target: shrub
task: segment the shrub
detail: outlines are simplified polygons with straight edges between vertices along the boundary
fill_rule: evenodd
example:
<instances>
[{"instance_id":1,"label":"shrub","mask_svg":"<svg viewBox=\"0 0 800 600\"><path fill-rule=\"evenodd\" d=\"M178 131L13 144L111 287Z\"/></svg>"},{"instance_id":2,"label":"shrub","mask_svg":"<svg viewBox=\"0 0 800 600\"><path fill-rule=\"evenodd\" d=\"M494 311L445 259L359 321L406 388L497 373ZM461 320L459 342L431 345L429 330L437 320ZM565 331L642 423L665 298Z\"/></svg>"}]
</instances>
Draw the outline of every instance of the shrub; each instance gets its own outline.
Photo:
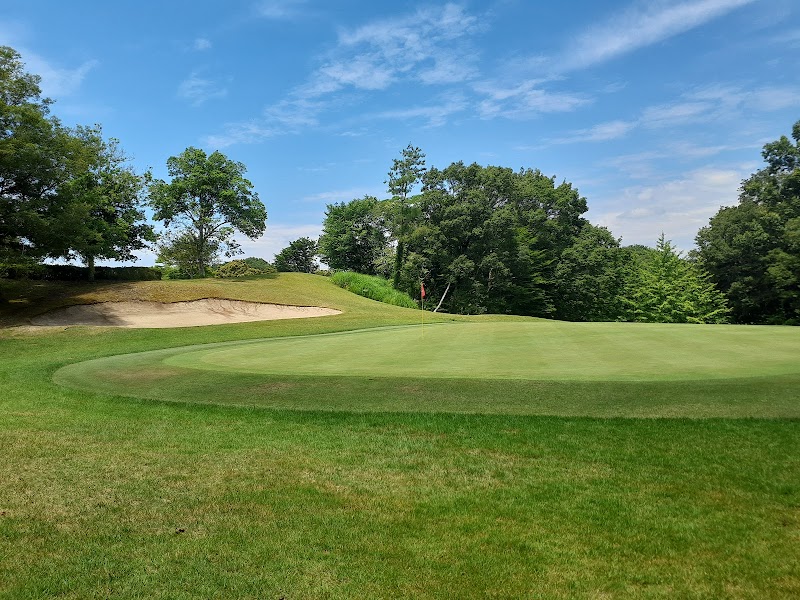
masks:
<instances>
[{"instance_id":1,"label":"shrub","mask_svg":"<svg viewBox=\"0 0 800 600\"><path fill-rule=\"evenodd\" d=\"M361 274L350 271L341 271L332 275L331 279L336 285L356 294L381 302L408 308L418 308L417 303L407 294L394 289L389 281L381 277Z\"/></svg>"},{"instance_id":2,"label":"shrub","mask_svg":"<svg viewBox=\"0 0 800 600\"><path fill-rule=\"evenodd\" d=\"M69 265L36 264L26 263L24 264L4 264L1 270L7 278L16 279L74 281L88 281L89 271L88 267ZM137 281L158 280L162 279L162 269L158 267L96 267L95 280L114 281Z\"/></svg>"},{"instance_id":3,"label":"shrub","mask_svg":"<svg viewBox=\"0 0 800 600\"><path fill-rule=\"evenodd\" d=\"M274 266L264 259L257 257L248 257L241 260L251 267L265 273L273 273L277 272Z\"/></svg>"},{"instance_id":4,"label":"shrub","mask_svg":"<svg viewBox=\"0 0 800 600\"><path fill-rule=\"evenodd\" d=\"M228 278L252 276L262 274L261 270L251 267L248 263L243 260L234 260L226 263L217 268L216 271L215 276L221 278Z\"/></svg>"},{"instance_id":5,"label":"shrub","mask_svg":"<svg viewBox=\"0 0 800 600\"><path fill-rule=\"evenodd\" d=\"M225 278L255 276L264 275L272 275L277 273L277 269L265 261L261 261L265 264L262 268L256 268L250 260L234 260L217 267L215 273L215 277Z\"/></svg>"}]
</instances>

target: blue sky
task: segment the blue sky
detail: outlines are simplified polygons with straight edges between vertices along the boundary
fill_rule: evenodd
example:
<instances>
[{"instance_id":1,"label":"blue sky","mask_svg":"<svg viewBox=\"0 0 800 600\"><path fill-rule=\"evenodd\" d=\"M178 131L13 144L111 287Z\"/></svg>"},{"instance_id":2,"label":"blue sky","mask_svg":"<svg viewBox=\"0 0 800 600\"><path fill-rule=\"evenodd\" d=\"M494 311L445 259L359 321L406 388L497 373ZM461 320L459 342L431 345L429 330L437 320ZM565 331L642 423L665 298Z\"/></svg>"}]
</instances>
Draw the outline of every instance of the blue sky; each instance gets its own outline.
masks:
<instances>
[{"instance_id":1,"label":"blue sky","mask_svg":"<svg viewBox=\"0 0 800 600\"><path fill-rule=\"evenodd\" d=\"M760 146L789 132L800 114L800 4L795 0L596 0L460 2L389 2L299 0L59 2L5 0L0 7L0 43L17 48L30 71L41 75L44 93L56 101L52 112L68 124L102 123L106 135L116 137L137 168L166 178L165 160L193 144L243 162L269 214L265 237L244 243L245 253L269 259L293 238L319 235L326 204L370 194L386 198L385 178L392 161L409 142L424 149L428 164L442 168L455 161L533 168L573 183L588 200L590 221L606 226L626 244L653 244L662 231L682 249L691 249L696 232L720 206L736 204L739 182L761 166ZM153 255L144 253L140 264L153 264Z\"/></svg>"}]
</instances>

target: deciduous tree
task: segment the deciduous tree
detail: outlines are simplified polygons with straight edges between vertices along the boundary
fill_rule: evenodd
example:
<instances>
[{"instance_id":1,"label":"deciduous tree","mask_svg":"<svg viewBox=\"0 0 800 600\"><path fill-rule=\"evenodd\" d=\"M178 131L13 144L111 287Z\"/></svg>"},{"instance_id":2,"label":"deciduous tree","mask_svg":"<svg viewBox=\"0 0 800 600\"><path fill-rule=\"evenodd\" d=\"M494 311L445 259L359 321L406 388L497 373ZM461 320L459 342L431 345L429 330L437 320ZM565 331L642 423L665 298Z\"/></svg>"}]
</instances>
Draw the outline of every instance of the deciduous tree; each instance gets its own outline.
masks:
<instances>
[{"instance_id":1,"label":"deciduous tree","mask_svg":"<svg viewBox=\"0 0 800 600\"><path fill-rule=\"evenodd\" d=\"M275 257L274 264L278 271L285 272L297 272L312 273L319 267L316 261L317 251L317 242L307 237L303 237L293 241L279 253Z\"/></svg>"},{"instance_id":2,"label":"deciduous tree","mask_svg":"<svg viewBox=\"0 0 800 600\"><path fill-rule=\"evenodd\" d=\"M698 248L696 255L731 302L734 321L742 323L800 323L800 200L800 120L793 126L792 141L785 136L764 146L762 156L768 165L743 182L738 205L722 208L698 234L696 240Z\"/></svg>"},{"instance_id":3,"label":"deciduous tree","mask_svg":"<svg viewBox=\"0 0 800 600\"><path fill-rule=\"evenodd\" d=\"M385 219L381 212L379 201L374 197L366 196L361 199L355 199L349 202L328 205L319 244L320 257L333 269L353 271L374 276L377 272L378 265L388 246L388 237L385 224Z\"/></svg>"},{"instance_id":4,"label":"deciduous tree","mask_svg":"<svg viewBox=\"0 0 800 600\"><path fill-rule=\"evenodd\" d=\"M266 209L254 191L252 183L244 177L246 169L243 163L232 161L217 150L208 156L202 149L190 147L177 156L170 157L167 162L168 171L172 180L168 183L162 180L155 180L149 187L150 203L154 210L154 216L168 227L176 225L183 231L178 237L185 242L191 237L192 243L184 245L186 249L195 248L193 259L199 276L204 277L209 261L223 251L228 257L239 252L233 236L238 231L253 240L264 233L267 215Z\"/></svg>"}]
</instances>

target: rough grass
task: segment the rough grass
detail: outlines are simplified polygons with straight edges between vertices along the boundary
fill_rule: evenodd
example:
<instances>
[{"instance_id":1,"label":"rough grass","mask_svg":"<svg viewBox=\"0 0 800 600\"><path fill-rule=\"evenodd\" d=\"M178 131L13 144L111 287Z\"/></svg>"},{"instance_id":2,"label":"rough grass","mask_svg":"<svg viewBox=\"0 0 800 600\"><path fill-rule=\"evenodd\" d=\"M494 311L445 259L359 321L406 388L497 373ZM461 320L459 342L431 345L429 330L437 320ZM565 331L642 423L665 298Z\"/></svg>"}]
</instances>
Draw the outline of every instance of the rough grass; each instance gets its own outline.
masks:
<instances>
[{"instance_id":1,"label":"rough grass","mask_svg":"<svg viewBox=\"0 0 800 600\"><path fill-rule=\"evenodd\" d=\"M295 411L127 398L119 394L140 377L119 381L115 391L96 393L54 385L50 377L64 365L106 356L198 344L415 323L419 313L369 301L337 289L323 278L282 276L273 282L153 282L166 287L134 286L125 290L81 288L98 301L116 293L129 299L157 293L175 301L220 294L239 299L294 303L305 296L346 312L329 318L150 331L93 328L0 329L0 598L480 598L503 597L793 598L800 595L800 423L797 419L631 419L417 413ZM370 381L366 378L319 378L304 384L299 377L264 377L250 383L268 395L299 392L295 400L329 395L342 401L373 393L402 400L407 394L439 395L444 380ZM451 400L492 394L475 380L451 380ZM643 404L647 390L620 395L618 388L609 399ZM796 387L788 385L763 394L775 398L797 399ZM564 401L579 402L587 387L562 393ZM705 405L709 398L698 388L685 397ZM79 301L74 289L68 297L48 299L49 304ZM171 383L173 372L150 373ZM220 395L229 380L216 381ZM8 319L22 320L18 308ZM32 302L28 314L41 308Z\"/></svg>"},{"instance_id":2,"label":"rough grass","mask_svg":"<svg viewBox=\"0 0 800 600\"><path fill-rule=\"evenodd\" d=\"M394 289L389 281L381 277L366 275L350 271L341 271L331 275L331 280L338 286L351 292L370 299L389 304L409 308L418 308L417 303L406 293Z\"/></svg>"}]
</instances>

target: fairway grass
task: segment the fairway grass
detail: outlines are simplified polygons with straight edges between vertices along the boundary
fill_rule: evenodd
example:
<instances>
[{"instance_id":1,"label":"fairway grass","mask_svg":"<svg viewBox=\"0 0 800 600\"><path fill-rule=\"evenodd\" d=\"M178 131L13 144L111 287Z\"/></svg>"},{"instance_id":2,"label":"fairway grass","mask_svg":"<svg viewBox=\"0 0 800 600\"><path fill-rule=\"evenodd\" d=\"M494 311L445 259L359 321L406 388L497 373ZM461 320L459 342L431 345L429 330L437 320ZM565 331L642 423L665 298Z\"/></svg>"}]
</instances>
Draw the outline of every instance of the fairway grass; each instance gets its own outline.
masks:
<instances>
[{"instance_id":1,"label":"fairway grass","mask_svg":"<svg viewBox=\"0 0 800 600\"><path fill-rule=\"evenodd\" d=\"M208 297L327 306L344 312L334 317L179 329L147 330L73 327L66 329L0 328L0 598L155 598L795 598L800 596L800 428L797 372L780 366L767 377L745 357L739 371L718 379L654 378L637 381L495 379L243 372L164 363L188 352L246 351L248 346L267 348L289 336L305 336L303 342L362 336L337 332L418 324L419 312L372 302L341 290L319 276L280 276L277 280L238 282L153 282L159 285L68 289L63 297L41 290L48 306L115 299L172 301ZM433 327L426 326L424 342L411 345L396 362L432 360ZM510 317L429 317L466 324L551 323ZM42 309L21 299L1 317L13 323ZM750 339L752 358L768 362L771 350ZM763 328L776 338L796 336L797 328ZM676 336L703 335L704 329L683 325ZM761 328L730 328L756 337Z\"/></svg>"}]
</instances>

